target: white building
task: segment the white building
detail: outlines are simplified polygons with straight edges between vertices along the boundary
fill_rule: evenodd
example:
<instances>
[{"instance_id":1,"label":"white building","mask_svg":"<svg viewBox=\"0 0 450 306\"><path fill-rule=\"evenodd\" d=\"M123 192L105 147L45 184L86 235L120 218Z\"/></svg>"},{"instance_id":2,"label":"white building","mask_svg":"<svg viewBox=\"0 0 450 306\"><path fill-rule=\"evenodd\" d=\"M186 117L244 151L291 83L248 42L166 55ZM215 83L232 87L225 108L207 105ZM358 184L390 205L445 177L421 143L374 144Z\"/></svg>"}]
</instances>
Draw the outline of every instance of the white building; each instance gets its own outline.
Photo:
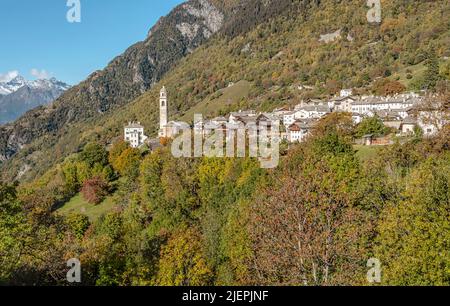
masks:
<instances>
[{"instance_id":1,"label":"white building","mask_svg":"<svg viewBox=\"0 0 450 306\"><path fill-rule=\"evenodd\" d=\"M401 127L401 133L404 135L414 135L415 131L415 129L417 126L417 122L414 118L410 117L408 117L402 122Z\"/></svg>"},{"instance_id":2,"label":"white building","mask_svg":"<svg viewBox=\"0 0 450 306\"><path fill-rule=\"evenodd\" d=\"M347 96L345 97L341 97L335 98L329 101L328 104L329 108L336 112L347 112L351 113L352 111L352 105L357 101L357 97Z\"/></svg>"},{"instance_id":3,"label":"white building","mask_svg":"<svg viewBox=\"0 0 450 306\"><path fill-rule=\"evenodd\" d=\"M292 112L288 112L283 115L283 124L285 127L289 127L291 125L296 121L295 117L296 111L290 111Z\"/></svg>"},{"instance_id":4,"label":"white building","mask_svg":"<svg viewBox=\"0 0 450 306\"><path fill-rule=\"evenodd\" d=\"M302 142L306 139L310 132L314 123L314 122L310 120L300 121L302 120L297 120L287 128L287 140L292 143L298 142Z\"/></svg>"},{"instance_id":5,"label":"white building","mask_svg":"<svg viewBox=\"0 0 450 306\"><path fill-rule=\"evenodd\" d=\"M325 116L330 113L330 109L325 105L321 105L317 106L307 105L309 106L304 106L296 109L294 116L296 120L307 119L319 119Z\"/></svg>"},{"instance_id":6,"label":"white building","mask_svg":"<svg viewBox=\"0 0 450 306\"><path fill-rule=\"evenodd\" d=\"M418 112L418 117L417 124L422 130L425 137L430 137L434 136L443 128L446 123L446 121L442 112L434 110L422 110Z\"/></svg>"},{"instance_id":7,"label":"white building","mask_svg":"<svg viewBox=\"0 0 450 306\"><path fill-rule=\"evenodd\" d=\"M400 96L390 97L377 97L373 96L369 97L364 97L359 101L354 102L352 106L352 112L367 115L371 113L377 114L375 113L382 111L390 111L397 110L395 111L405 110L410 108L416 105L421 103L421 99L417 97L411 97L404 95Z\"/></svg>"},{"instance_id":8,"label":"white building","mask_svg":"<svg viewBox=\"0 0 450 306\"><path fill-rule=\"evenodd\" d=\"M130 122L124 129L124 140L129 143L132 148L138 148L143 145L148 138L144 133L144 127L139 123L141 122L133 123L135 122Z\"/></svg>"},{"instance_id":9,"label":"white building","mask_svg":"<svg viewBox=\"0 0 450 306\"><path fill-rule=\"evenodd\" d=\"M353 90L351 89L342 89L340 92L340 97L349 97L353 94Z\"/></svg>"},{"instance_id":10,"label":"white building","mask_svg":"<svg viewBox=\"0 0 450 306\"><path fill-rule=\"evenodd\" d=\"M364 120L364 116L360 114L356 113L353 113L352 115L352 119L354 124L359 124Z\"/></svg>"}]
</instances>

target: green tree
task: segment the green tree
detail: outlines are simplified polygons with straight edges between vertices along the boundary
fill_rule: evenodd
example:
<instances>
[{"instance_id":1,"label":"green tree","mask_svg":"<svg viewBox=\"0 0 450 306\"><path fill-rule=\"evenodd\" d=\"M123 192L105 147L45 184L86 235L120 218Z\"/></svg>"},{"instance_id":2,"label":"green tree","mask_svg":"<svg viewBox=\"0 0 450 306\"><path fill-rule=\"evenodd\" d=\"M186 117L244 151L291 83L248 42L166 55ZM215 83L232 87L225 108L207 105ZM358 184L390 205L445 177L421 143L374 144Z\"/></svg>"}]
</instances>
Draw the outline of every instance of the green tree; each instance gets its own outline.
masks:
<instances>
[{"instance_id":1,"label":"green tree","mask_svg":"<svg viewBox=\"0 0 450 306\"><path fill-rule=\"evenodd\" d=\"M77 214L73 214L69 216L68 216L65 221L68 226L70 231L76 236L76 238L81 240L88 229L90 225L90 223L89 218L85 215Z\"/></svg>"},{"instance_id":2,"label":"green tree","mask_svg":"<svg viewBox=\"0 0 450 306\"><path fill-rule=\"evenodd\" d=\"M420 286L437 285L450 285L450 279L450 160L448 156L437 160L431 158L421 165L405 178L406 187L402 195L402 200L398 203L391 203L383 212L379 226L379 234L377 241L376 255L383 263L383 284L390 285L416 285Z\"/></svg>"},{"instance_id":3,"label":"green tree","mask_svg":"<svg viewBox=\"0 0 450 306\"><path fill-rule=\"evenodd\" d=\"M434 48L432 48L430 52L427 60L426 63L427 70L425 71L424 78L423 88L429 90L433 90L436 86L438 81L441 79L440 72L439 60L436 54L436 52Z\"/></svg>"},{"instance_id":4,"label":"green tree","mask_svg":"<svg viewBox=\"0 0 450 306\"><path fill-rule=\"evenodd\" d=\"M194 228L182 228L174 234L165 247L162 248L157 280L157 284L163 286L202 286L211 285L213 274L207 263L202 250L202 238L199 232Z\"/></svg>"},{"instance_id":5,"label":"green tree","mask_svg":"<svg viewBox=\"0 0 450 306\"><path fill-rule=\"evenodd\" d=\"M389 131L389 128L385 126L383 122L378 116L373 116L375 117L370 117L366 118L357 126L355 136L358 137L362 137L365 135L373 135L377 137L381 136L385 136Z\"/></svg>"},{"instance_id":6,"label":"green tree","mask_svg":"<svg viewBox=\"0 0 450 306\"><path fill-rule=\"evenodd\" d=\"M85 146L83 150L80 154L80 159L88 164L89 167L94 167L95 164L99 164L102 166L104 166L108 164L108 153L104 147L97 143L90 143Z\"/></svg>"}]
</instances>

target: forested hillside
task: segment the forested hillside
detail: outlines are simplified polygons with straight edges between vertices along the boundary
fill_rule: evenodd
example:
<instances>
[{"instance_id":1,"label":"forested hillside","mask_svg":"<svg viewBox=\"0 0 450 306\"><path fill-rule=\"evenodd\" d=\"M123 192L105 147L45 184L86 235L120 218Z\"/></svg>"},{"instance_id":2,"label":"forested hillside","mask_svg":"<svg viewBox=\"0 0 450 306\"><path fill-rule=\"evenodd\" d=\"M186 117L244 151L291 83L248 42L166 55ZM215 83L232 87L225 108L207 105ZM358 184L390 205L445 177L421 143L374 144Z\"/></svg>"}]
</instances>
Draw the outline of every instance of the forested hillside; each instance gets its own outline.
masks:
<instances>
[{"instance_id":1,"label":"forested hillside","mask_svg":"<svg viewBox=\"0 0 450 306\"><path fill-rule=\"evenodd\" d=\"M212 115L238 109L253 108L261 110L298 103L301 98L326 96L334 94L339 87L357 87L361 93L378 92L379 83L400 81L406 89L419 90L428 87L425 63L431 60L437 63L437 74L432 77L443 80L450 78L449 44L450 36L450 1L391 1L383 4L383 20L381 24L369 24L366 17L368 8L359 0L344 2L324 1L246 1L245 7L236 10L239 14L229 18L221 31L204 45L182 60L152 89L125 106L81 121L65 124L59 132L51 133L35 139L13 158L2 165L3 178L15 179L19 170L28 170L21 179L32 178L79 149L90 140L98 140L105 143L120 135L123 124L133 119L140 121L147 127L147 134L155 135L158 124L157 109L158 89L165 84L169 91L171 119L183 117L194 105L199 105L198 110L215 109ZM243 94L236 93L237 98L220 99L221 89L226 88L230 82L246 81L248 85ZM341 38L329 43L319 42L321 35L341 29ZM312 85L314 90L302 91L298 89L299 85ZM22 122L24 125L35 124L35 120ZM230 7L235 7L237 2L229 1ZM445 87L445 83L440 82L440 87ZM194 119L185 117L187 121Z\"/></svg>"},{"instance_id":2,"label":"forested hillside","mask_svg":"<svg viewBox=\"0 0 450 306\"><path fill-rule=\"evenodd\" d=\"M45 285L66 284L66 260L77 257L82 263L82 283L87 285L367 285L367 261L371 258L380 259L383 271L382 285L449 285L450 151L449 127L434 139L424 140L418 138L381 149L371 158L360 159L353 148L351 141L355 130L348 114L334 114L321 121L312 137L306 142L284 151L280 166L274 170L261 169L258 160L213 158L191 159L175 159L167 146L152 152L129 148L127 144L118 141L108 153L100 144L90 143L81 152L50 171L36 182L18 187L8 184L0 184L0 257L2 261L0 284L36 284ZM86 201L84 208L70 211L64 207L79 200L78 191ZM109 207L102 215L90 213L97 207Z\"/></svg>"},{"instance_id":3,"label":"forested hillside","mask_svg":"<svg viewBox=\"0 0 450 306\"><path fill-rule=\"evenodd\" d=\"M304 143L289 145L282 143L280 165L274 170L261 169L258 160L250 158L174 158L166 139L157 150L131 148L123 140L123 125L132 120L140 121L145 127L147 135L155 137L159 126L159 90L164 84L169 96L170 118L192 122L194 112L210 116L222 115L234 110L254 109L260 111L298 104L301 99L333 96L340 88L354 88L360 94L426 90L448 110L450 98L450 1L382 1L382 23L373 25L367 21L365 1L284 1L211 1L221 11L228 12L221 29L196 49L179 55L177 63L171 62L165 74L136 86L123 57L116 59L127 78L120 82L112 65L100 74L101 88L110 90L107 99L97 91L89 91L90 85L95 84L96 75L64 96L80 103L75 110L58 101L54 109L40 109L15 123L15 127L47 126L39 137L32 136L18 153L1 164L3 181L0 186L0 284L66 285L67 259L78 258L82 265L82 285L296 285L367 285L367 260L377 258L382 266L382 285L450 285L450 132L448 124L433 138L414 136L394 139L394 145L359 148L353 145L354 138L367 134L363 127L373 122L386 129L375 117L356 127L350 114L335 112L321 119ZM152 31L150 38L169 20L163 19ZM333 33L335 40L326 42L320 37ZM72 121L57 120L59 110L64 118L78 118ZM76 113L86 107L89 117ZM6 135L13 126L5 126L1 135ZM81 88L100 98L87 97ZM114 107L102 106L110 98Z\"/></svg>"}]
</instances>

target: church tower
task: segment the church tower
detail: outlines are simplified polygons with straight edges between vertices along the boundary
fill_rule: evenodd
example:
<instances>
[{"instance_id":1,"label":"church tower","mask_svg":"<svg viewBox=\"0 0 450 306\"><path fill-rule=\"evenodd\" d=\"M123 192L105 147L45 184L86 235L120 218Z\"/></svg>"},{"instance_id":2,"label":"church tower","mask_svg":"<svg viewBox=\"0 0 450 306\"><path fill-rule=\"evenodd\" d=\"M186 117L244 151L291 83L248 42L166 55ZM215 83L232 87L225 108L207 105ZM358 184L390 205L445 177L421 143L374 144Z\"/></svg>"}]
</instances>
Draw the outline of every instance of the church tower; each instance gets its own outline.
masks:
<instances>
[{"instance_id":1,"label":"church tower","mask_svg":"<svg viewBox=\"0 0 450 306\"><path fill-rule=\"evenodd\" d=\"M166 127L168 122L168 103L167 92L165 87L164 85L160 92L160 128L162 132Z\"/></svg>"}]
</instances>

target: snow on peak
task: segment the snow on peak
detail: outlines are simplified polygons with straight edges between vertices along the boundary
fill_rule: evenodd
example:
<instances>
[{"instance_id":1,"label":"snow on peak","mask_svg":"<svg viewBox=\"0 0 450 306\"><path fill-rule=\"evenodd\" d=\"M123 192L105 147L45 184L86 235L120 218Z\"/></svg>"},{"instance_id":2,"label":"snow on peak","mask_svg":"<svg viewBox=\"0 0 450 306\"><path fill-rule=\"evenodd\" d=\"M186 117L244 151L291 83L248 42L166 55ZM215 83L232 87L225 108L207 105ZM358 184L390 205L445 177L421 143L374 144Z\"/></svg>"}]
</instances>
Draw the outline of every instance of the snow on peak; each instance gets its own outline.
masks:
<instances>
[{"instance_id":1,"label":"snow on peak","mask_svg":"<svg viewBox=\"0 0 450 306\"><path fill-rule=\"evenodd\" d=\"M7 82L0 82L0 95L8 95L15 92L21 88L25 86L35 89L55 89L64 91L70 88L70 86L63 82L59 81L55 78L47 79L40 79L32 81L28 81L24 78L19 75Z\"/></svg>"}]
</instances>

